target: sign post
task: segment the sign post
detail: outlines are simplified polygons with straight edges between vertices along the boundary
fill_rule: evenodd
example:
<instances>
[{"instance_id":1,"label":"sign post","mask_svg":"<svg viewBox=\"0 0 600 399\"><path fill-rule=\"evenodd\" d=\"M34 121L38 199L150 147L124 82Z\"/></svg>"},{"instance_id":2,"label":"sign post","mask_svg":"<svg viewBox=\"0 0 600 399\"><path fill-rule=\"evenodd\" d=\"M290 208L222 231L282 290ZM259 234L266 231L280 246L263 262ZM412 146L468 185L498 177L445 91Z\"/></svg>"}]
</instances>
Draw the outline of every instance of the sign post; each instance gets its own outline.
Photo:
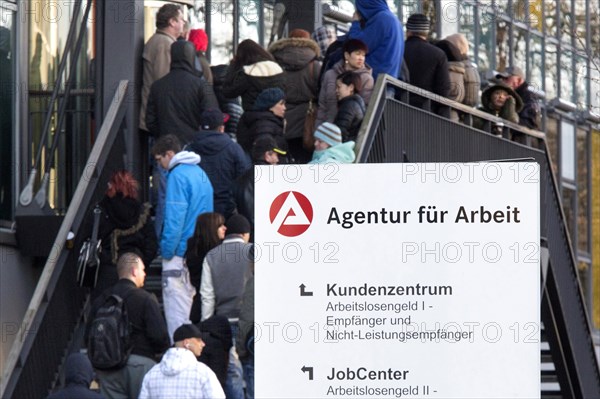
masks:
<instances>
[{"instance_id":1,"label":"sign post","mask_svg":"<svg viewBox=\"0 0 600 399\"><path fill-rule=\"evenodd\" d=\"M256 398L422 397L429 398L531 398L540 396L539 305L540 270L539 229L539 166L534 163L299 165L257 168L256 191L255 382Z\"/></svg>"}]
</instances>

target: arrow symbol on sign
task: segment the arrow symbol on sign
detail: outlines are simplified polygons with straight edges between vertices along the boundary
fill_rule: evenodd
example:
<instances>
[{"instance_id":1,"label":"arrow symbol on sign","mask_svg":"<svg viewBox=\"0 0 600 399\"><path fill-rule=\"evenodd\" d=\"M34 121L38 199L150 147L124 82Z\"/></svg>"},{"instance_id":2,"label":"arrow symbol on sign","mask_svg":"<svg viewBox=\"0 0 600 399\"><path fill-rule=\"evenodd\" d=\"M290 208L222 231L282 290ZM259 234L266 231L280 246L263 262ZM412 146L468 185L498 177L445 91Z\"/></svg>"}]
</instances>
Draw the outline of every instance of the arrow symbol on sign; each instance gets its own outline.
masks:
<instances>
[{"instance_id":1,"label":"arrow symbol on sign","mask_svg":"<svg viewBox=\"0 0 600 399\"><path fill-rule=\"evenodd\" d=\"M309 380L313 380L313 367L309 367L303 366L301 369L302 372L304 373L308 372L309 374Z\"/></svg>"},{"instance_id":2,"label":"arrow symbol on sign","mask_svg":"<svg viewBox=\"0 0 600 399\"><path fill-rule=\"evenodd\" d=\"M307 291L305 291L306 286L303 284L302 283L299 287L300 289L300 296L313 296L313 292Z\"/></svg>"}]
</instances>

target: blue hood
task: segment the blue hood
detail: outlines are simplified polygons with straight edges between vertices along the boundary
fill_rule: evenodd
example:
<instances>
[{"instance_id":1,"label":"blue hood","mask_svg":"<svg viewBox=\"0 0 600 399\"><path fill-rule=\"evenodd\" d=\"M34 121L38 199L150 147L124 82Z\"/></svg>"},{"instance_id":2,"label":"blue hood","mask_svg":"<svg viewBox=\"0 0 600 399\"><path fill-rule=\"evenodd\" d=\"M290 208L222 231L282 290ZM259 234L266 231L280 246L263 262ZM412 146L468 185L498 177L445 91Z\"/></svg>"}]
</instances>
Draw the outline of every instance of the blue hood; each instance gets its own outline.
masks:
<instances>
[{"instance_id":1,"label":"blue hood","mask_svg":"<svg viewBox=\"0 0 600 399\"><path fill-rule=\"evenodd\" d=\"M368 20L378 13L382 11L389 10L386 0L356 0L356 7L359 12L365 20Z\"/></svg>"},{"instance_id":2,"label":"blue hood","mask_svg":"<svg viewBox=\"0 0 600 399\"><path fill-rule=\"evenodd\" d=\"M72 353L67 359L65 365L65 382L67 386L71 384L89 386L94 376L94 372L91 364L87 356L81 353Z\"/></svg>"}]
</instances>

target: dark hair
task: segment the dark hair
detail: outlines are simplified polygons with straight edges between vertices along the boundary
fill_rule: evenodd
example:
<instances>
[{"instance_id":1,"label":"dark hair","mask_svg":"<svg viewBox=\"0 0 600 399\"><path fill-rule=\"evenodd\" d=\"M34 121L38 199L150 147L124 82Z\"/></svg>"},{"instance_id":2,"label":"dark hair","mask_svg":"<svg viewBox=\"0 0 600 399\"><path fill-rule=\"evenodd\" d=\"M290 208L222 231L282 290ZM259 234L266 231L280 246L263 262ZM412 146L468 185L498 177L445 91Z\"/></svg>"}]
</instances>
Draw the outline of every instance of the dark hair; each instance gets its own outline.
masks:
<instances>
[{"instance_id":1,"label":"dark hair","mask_svg":"<svg viewBox=\"0 0 600 399\"><path fill-rule=\"evenodd\" d=\"M336 81L340 80L343 84L348 85L352 84L354 87L354 93L359 95L362 88L362 82L360 78L359 74L355 73L352 71L346 71L337 76Z\"/></svg>"},{"instance_id":2,"label":"dark hair","mask_svg":"<svg viewBox=\"0 0 600 399\"><path fill-rule=\"evenodd\" d=\"M179 17L179 12L181 11L180 7L174 4L164 4L158 11L156 15L156 29L164 29L168 27L171 19Z\"/></svg>"},{"instance_id":3,"label":"dark hair","mask_svg":"<svg viewBox=\"0 0 600 399\"><path fill-rule=\"evenodd\" d=\"M342 48L344 53L348 53L351 54L352 52L359 51L363 51L365 54L368 53L368 46L362 41L358 39L349 39L344 43Z\"/></svg>"},{"instance_id":4,"label":"dark hair","mask_svg":"<svg viewBox=\"0 0 600 399\"><path fill-rule=\"evenodd\" d=\"M161 155L165 155L167 151L172 151L176 153L180 152L182 148L180 141L174 134L168 134L161 137L156 141L151 150L151 154L154 156Z\"/></svg>"},{"instance_id":5,"label":"dark hair","mask_svg":"<svg viewBox=\"0 0 600 399\"><path fill-rule=\"evenodd\" d=\"M138 199L138 194L139 184L131 172L125 170L121 170L114 173L111 177L108 188L106 194L109 198L113 198L117 193L121 193L124 198L131 197L129 198Z\"/></svg>"},{"instance_id":6,"label":"dark hair","mask_svg":"<svg viewBox=\"0 0 600 399\"><path fill-rule=\"evenodd\" d=\"M256 42L250 39L246 39L239 44L235 55L231 63L232 67L235 69L239 69L244 66L251 65L258 62L265 61L274 61L273 56Z\"/></svg>"},{"instance_id":7,"label":"dark hair","mask_svg":"<svg viewBox=\"0 0 600 399\"><path fill-rule=\"evenodd\" d=\"M195 246L194 251L196 256L200 257L207 254L212 249L220 244L221 240L218 236L218 228L226 222L224 216L216 212L207 212L201 214L197 217L194 234L193 239L194 237Z\"/></svg>"}]
</instances>

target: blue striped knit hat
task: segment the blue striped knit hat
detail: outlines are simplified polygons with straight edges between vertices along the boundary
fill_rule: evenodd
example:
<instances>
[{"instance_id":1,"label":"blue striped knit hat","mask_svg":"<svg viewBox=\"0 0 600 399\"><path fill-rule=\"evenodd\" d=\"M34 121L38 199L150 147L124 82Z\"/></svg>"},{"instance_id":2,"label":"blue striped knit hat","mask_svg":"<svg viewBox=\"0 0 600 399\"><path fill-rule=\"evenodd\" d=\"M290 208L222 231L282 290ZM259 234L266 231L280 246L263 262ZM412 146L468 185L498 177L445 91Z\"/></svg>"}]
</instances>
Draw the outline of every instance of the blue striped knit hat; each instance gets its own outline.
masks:
<instances>
[{"instance_id":1,"label":"blue striped knit hat","mask_svg":"<svg viewBox=\"0 0 600 399\"><path fill-rule=\"evenodd\" d=\"M329 122L325 122L319 125L314 133L315 138L327 143L331 146L334 146L342 143L342 134L340 128L336 125Z\"/></svg>"}]
</instances>

